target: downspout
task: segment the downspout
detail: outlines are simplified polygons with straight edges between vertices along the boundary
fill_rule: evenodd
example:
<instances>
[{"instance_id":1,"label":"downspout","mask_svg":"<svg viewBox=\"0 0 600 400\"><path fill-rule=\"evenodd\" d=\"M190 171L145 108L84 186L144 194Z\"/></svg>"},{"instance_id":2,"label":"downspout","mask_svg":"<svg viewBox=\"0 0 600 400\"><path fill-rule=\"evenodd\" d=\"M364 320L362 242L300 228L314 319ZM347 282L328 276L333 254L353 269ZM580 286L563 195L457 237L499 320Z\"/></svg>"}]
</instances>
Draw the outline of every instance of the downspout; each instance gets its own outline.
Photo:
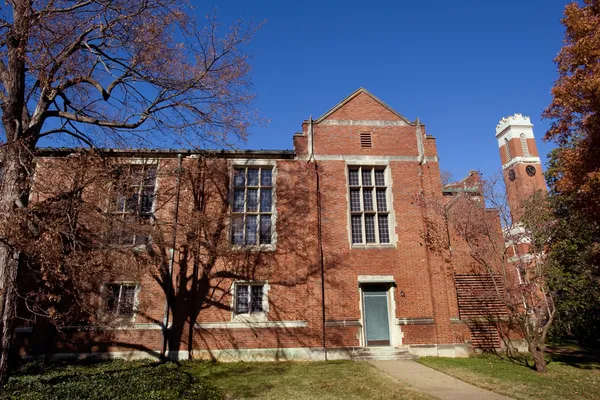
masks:
<instances>
[{"instance_id":1,"label":"downspout","mask_svg":"<svg viewBox=\"0 0 600 400\"><path fill-rule=\"evenodd\" d=\"M421 195L425 195L423 178L424 179L423 165L426 161L425 160L423 140L420 121L417 116L416 123L416 133L418 152L418 160L420 180L420 189ZM431 262L428 248L425 248L425 256L429 274L432 309L435 320L436 310L433 286L433 276L431 268ZM425 232L427 232L428 228L425 222L425 211L421 208L422 219ZM438 338L438 331L437 326L434 322L434 330L436 337L436 342Z\"/></svg>"},{"instance_id":2,"label":"downspout","mask_svg":"<svg viewBox=\"0 0 600 400\"><path fill-rule=\"evenodd\" d=\"M320 186L320 177L318 167L318 165L314 156L313 123L312 116L309 117L308 136L308 142L310 150L309 161L313 161L315 165L316 186L317 192L317 221L318 243L319 258L321 277L321 297L322 319L322 345L325 361L329 360L328 359L326 341L326 336L325 323L326 319L325 306L325 282L324 259L324 255L322 237L322 208Z\"/></svg>"},{"instance_id":3,"label":"downspout","mask_svg":"<svg viewBox=\"0 0 600 400\"><path fill-rule=\"evenodd\" d=\"M198 279L198 266L196 261L194 259L193 264L192 291L192 300L190 310L190 319L188 333L188 360L191 360L193 355L193 339L194 331L196 320L197 309L196 304L197 291Z\"/></svg>"},{"instance_id":4,"label":"downspout","mask_svg":"<svg viewBox=\"0 0 600 400\"><path fill-rule=\"evenodd\" d=\"M176 183L176 192L174 213L173 220L173 228L172 239L168 269L167 283L165 297L165 305L163 323L162 329L163 333L163 346L161 354L161 359L165 360L166 356L168 340L168 329L170 309L171 292L171 288L173 284L172 279L176 242L177 238L178 216L180 197L180 189L182 165L182 154L178 154L178 163Z\"/></svg>"}]
</instances>

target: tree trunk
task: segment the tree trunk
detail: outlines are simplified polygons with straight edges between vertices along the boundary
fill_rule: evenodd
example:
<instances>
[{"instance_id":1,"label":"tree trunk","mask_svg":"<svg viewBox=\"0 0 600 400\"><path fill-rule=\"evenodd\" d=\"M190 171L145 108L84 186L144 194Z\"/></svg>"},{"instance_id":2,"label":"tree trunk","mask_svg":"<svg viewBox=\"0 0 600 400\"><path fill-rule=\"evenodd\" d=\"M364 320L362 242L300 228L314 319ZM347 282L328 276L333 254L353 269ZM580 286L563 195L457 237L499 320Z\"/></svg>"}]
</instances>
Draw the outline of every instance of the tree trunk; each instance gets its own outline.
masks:
<instances>
[{"instance_id":1,"label":"tree trunk","mask_svg":"<svg viewBox=\"0 0 600 400\"><path fill-rule=\"evenodd\" d=\"M8 378L9 372L9 361L13 336L16 313L17 294L16 291L16 281L18 269L18 253L7 246L0 246L0 266L2 274L0 282L0 290L1 296L0 305L0 334L2 335L0 339L0 385L5 384Z\"/></svg>"},{"instance_id":2,"label":"tree trunk","mask_svg":"<svg viewBox=\"0 0 600 400\"><path fill-rule=\"evenodd\" d=\"M537 340L533 341L535 342L530 343L529 348L532 358L533 358L535 370L538 372L543 373L547 372L547 364L544 356L544 352L539 344Z\"/></svg>"},{"instance_id":3,"label":"tree trunk","mask_svg":"<svg viewBox=\"0 0 600 400\"><path fill-rule=\"evenodd\" d=\"M16 316L17 296L17 280L19 265L19 251L6 243L0 243L0 363L0 385L7 382L9 371L9 360ZM2 181L0 185L0 224L5 224L18 206L26 206L28 197L30 182L28 176L28 169L32 164L31 152L26 148L13 143L4 147L2 157Z\"/></svg>"}]
</instances>

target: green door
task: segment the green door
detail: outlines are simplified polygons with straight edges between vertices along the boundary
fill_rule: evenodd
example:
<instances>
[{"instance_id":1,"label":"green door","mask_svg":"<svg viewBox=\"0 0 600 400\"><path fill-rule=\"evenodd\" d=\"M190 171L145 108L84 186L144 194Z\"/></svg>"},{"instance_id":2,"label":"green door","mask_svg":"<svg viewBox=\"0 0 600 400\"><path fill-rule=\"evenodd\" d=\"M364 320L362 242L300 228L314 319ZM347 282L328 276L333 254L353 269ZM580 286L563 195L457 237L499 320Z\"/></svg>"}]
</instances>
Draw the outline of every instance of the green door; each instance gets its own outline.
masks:
<instances>
[{"instance_id":1,"label":"green door","mask_svg":"<svg viewBox=\"0 0 600 400\"><path fill-rule=\"evenodd\" d=\"M383 284L371 284L362 286L363 298L363 307L365 323L366 346L390 346L389 316L388 311L387 285Z\"/></svg>"}]
</instances>

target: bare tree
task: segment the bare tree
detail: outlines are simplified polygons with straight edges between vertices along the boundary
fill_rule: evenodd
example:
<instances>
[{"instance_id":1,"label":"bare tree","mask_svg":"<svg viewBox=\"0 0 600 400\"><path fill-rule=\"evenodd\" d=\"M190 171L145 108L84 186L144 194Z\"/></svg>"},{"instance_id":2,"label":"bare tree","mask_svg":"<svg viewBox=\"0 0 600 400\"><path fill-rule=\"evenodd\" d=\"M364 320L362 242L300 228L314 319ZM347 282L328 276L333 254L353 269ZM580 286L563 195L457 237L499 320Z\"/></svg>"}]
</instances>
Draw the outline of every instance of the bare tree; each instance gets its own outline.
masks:
<instances>
[{"instance_id":1,"label":"bare tree","mask_svg":"<svg viewBox=\"0 0 600 400\"><path fill-rule=\"evenodd\" d=\"M554 318L555 310L552 292L548 288L549 271L546 267L546 247L551 230L551 215L547 206L545 193L537 193L525 200L521 206L519 221L514 221L509 207L502 176L487 180L482 180L481 191L483 198L469 193L460 193L444 201L420 201L427 214L424 236L427 245L431 250L441 253L451 263L455 273L467 273L484 277L491 284L486 294L479 293L480 299L479 318L494 323L499 332L507 336L506 345L511 346L511 334L526 340L537 371L546 372L544 351L547 334Z\"/></svg>"},{"instance_id":2,"label":"bare tree","mask_svg":"<svg viewBox=\"0 0 600 400\"><path fill-rule=\"evenodd\" d=\"M33 151L41 138L52 136L57 140L93 147L149 144L194 146L223 145L245 138L248 125L256 115L249 107L253 98L248 77L249 65L243 47L251 38L257 27L252 24L236 23L222 35L214 15L208 15L205 25L198 24L189 5L177 0L145 0L132 2L123 0L11 0L0 8L0 105L5 136L0 155L2 183L0 190L0 216L5 220L19 208L27 208L33 170ZM6 382L9 350L13 334L20 249L3 239L0 248L0 383Z\"/></svg>"},{"instance_id":3,"label":"bare tree","mask_svg":"<svg viewBox=\"0 0 600 400\"><path fill-rule=\"evenodd\" d=\"M133 277L140 277L147 271L152 260L146 252L132 251L132 247L124 246L122 242L137 237L137 241L150 234L152 227L146 220L133 213L126 215L116 211L118 204L127 201L125 192L135 178L132 174L120 173L121 166L92 152L79 152L66 157L45 158L37 160L36 178L29 206L15 210L0 227L2 236L7 245L20 250L21 254L18 286L15 290L22 310L28 316L42 316L58 327L91 322L98 310L99 281L110 281L110 277L125 269Z\"/></svg>"},{"instance_id":4,"label":"bare tree","mask_svg":"<svg viewBox=\"0 0 600 400\"><path fill-rule=\"evenodd\" d=\"M446 185L450 183L454 182L454 178L451 172L447 170L441 170L440 173L441 177L442 185Z\"/></svg>"}]
</instances>

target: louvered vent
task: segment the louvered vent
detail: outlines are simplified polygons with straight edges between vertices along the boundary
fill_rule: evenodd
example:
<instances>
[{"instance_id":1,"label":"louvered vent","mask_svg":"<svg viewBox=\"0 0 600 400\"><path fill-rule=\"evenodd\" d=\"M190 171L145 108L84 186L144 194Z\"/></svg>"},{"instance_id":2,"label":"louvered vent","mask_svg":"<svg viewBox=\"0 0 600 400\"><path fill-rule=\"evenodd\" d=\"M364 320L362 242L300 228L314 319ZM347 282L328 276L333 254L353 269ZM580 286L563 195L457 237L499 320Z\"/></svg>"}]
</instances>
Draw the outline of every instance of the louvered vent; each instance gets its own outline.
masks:
<instances>
[{"instance_id":1,"label":"louvered vent","mask_svg":"<svg viewBox=\"0 0 600 400\"><path fill-rule=\"evenodd\" d=\"M372 148L372 140L371 133L360 133L360 144L361 148Z\"/></svg>"}]
</instances>

